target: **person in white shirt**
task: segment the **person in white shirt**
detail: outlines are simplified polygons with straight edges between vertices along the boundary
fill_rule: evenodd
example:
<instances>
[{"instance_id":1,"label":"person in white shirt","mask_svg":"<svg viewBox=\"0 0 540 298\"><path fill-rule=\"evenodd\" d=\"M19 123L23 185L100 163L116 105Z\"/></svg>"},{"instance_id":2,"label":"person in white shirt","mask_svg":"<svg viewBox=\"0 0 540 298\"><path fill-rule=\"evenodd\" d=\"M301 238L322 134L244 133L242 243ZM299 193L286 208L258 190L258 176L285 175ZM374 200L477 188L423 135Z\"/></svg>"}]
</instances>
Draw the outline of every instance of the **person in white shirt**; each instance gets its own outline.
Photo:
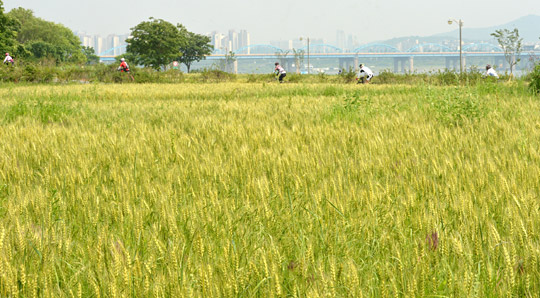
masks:
<instances>
[{"instance_id":1,"label":"person in white shirt","mask_svg":"<svg viewBox=\"0 0 540 298\"><path fill-rule=\"evenodd\" d=\"M485 76L490 76L492 77L499 78L499 77L495 70L494 70L490 64L487 64L486 67L486 71Z\"/></svg>"},{"instance_id":2,"label":"person in white shirt","mask_svg":"<svg viewBox=\"0 0 540 298\"><path fill-rule=\"evenodd\" d=\"M277 74L275 75L279 74L279 82L281 83L283 82L283 78L286 76L286 72L282 66L281 67L277 61L275 64L275 68L274 72Z\"/></svg>"},{"instance_id":3,"label":"person in white shirt","mask_svg":"<svg viewBox=\"0 0 540 298\"><path fill-rule=\"evenodd\" d=\"M4 64L11 63L12 65L14 64L14 60L13 59L9 54L10 53L5 53L5 57L6 56L3 62Z\"/></svg>"},{"instance_id":4,"label":"person in white shirt","mask_svg":"<svg viewBox=\"0 0 540 298\"><path fill-rule=\"evenodd\" d=\"M358 83L370 83L371 79L373 78L374 74L368 67L362 64L359 65L360 68L358 73L357 78Z\"/></svg>"}]
</instances>

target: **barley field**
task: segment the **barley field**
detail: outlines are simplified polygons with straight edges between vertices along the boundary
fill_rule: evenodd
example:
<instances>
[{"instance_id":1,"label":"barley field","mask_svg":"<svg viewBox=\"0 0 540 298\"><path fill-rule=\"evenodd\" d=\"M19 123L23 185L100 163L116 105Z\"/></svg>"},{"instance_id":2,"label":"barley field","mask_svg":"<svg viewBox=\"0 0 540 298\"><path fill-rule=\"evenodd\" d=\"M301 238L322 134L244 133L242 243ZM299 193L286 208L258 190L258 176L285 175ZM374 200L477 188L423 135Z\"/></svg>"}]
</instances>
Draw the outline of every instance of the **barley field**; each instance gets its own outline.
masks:
<instances>
[{"instance_id":1,"label":"barley field","mask_svg":"<svg viewBox=\"0 0 540 298\"><path fill-rule=\"evenodd\" d=\"M380 85L243 83L233 82L214 84L169 84L5 85L0 88L0 297L533 297L540 294L540 98L529 95L520 84L488 82L474 86Z\"/></svg>"}]
</instances>

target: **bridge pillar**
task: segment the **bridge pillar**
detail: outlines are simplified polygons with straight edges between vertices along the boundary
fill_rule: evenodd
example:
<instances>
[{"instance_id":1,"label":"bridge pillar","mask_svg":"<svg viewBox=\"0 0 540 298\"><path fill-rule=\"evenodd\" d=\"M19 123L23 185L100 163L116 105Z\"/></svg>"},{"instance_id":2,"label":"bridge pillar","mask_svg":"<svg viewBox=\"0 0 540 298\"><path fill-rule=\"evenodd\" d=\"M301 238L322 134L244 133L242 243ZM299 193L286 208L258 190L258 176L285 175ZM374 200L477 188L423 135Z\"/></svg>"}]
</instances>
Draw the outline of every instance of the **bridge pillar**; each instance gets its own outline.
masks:
<instances>
[{"instance_id":1,"label":"bridge pillar","mask_svg":"<svg viewBox=\"0 0 540 298\"><path fill-rule=\"evenodd\" d=\"M354 61L354 71L357 72L358 70L359 64L359 60L358 56L355 56Z\"/></svg>"},{"instance_id":2,"label":"bridge pillar","mask_svg":"<svg viewBox=\"0 0 540 298\"><path fill-rule=\"evenodd\" d=\"M409 58L409 70L411 73L414 72L414 58L415 57L411 56Z\"/></svg>"},{"instance_id":3,"label":"bridge pillar","mask_svg":"<svg viewBox=\"0 0 540 298\"><path fill-rule=\"evenodd\" d=\"M459 67L459 57L445 57L445 62L446 70L452 70L456 71Z\"/></svg>"},{"instance_id":4,"label":"bridge pillar","mask_svg":"<svg viewBox=\"0 0 540 298\"><path fill-rule=\"evenodd\" d=\"M403 58L401 57L398 57L394 58L394 71L395 73L399 73L403 72Z\"/></svg>"},{"instance_id":5,"label":"bridge pillar","mask_svg":"<svg viewBox=\"0 0 540 298\"><path fill-rule=\"evenodd\" d=\"M342 68L344 67L347 72L351 70L354 70L355 68L353 64L355 63L355 59L357 59L358 58L352 59L354 58L341 58L340 61L340 68Z\"/></svg>"},{"instance_id":6,"label":"bridge pillar","mask_svg":"<svg viewBox=\"0 0 540 298\"><path fill-rule=\"evenodd\" d=\"M234 74L237 74L238 72L238 60L235 60L233 64L234 72Z\"/></svg>"}]
</instances>

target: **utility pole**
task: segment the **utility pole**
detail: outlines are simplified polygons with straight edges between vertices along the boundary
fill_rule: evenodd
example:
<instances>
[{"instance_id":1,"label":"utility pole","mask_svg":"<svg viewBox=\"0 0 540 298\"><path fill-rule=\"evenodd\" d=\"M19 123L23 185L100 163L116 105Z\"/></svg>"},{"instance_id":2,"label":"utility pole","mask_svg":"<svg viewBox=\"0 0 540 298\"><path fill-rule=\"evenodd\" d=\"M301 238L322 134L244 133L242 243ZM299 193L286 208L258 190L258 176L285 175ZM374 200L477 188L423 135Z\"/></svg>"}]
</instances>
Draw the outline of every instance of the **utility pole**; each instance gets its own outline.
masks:
<instances>
[{"instance_id":1,"label":"utility pole","mask_svg":"<svg viewBox=\"0 0 540 298\"><path fill-rule=\"evenodd\" d=\"M460 67L460 75L462 74L463 68L462 49L462 30L463 22L461 19L457 20L453 19L449 19L448 22L449 25L452 25L453 21L454 22L458 23L459 27L459 49Z\"/></svg>"}]
</instances>

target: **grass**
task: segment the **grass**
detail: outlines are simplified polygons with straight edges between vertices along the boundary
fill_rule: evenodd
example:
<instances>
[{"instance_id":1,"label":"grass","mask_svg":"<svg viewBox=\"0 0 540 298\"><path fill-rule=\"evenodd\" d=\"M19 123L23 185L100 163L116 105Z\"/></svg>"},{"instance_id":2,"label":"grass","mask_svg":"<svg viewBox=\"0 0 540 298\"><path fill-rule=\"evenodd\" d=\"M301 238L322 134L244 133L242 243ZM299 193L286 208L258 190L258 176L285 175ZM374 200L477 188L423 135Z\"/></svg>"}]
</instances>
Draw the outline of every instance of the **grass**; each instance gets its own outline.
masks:
<instances>
[{"instance_id":1,"label":"grass","mask_svg":"<svg viewBox=\"0 0 540 298\"><path fill-rule=\"evenodd\" d=\"M540 290L539 240L540 102L522 86L514 84L485 84L457 87L420 85L372 85L245 83L232 82L217 84L126 84L122 85L10 86L0 89L0 297L118 297L127 296L266 297L273 296L398 297L425 296L489 297L502 296L537 297Z\"/></svg>"}]
</instances>

